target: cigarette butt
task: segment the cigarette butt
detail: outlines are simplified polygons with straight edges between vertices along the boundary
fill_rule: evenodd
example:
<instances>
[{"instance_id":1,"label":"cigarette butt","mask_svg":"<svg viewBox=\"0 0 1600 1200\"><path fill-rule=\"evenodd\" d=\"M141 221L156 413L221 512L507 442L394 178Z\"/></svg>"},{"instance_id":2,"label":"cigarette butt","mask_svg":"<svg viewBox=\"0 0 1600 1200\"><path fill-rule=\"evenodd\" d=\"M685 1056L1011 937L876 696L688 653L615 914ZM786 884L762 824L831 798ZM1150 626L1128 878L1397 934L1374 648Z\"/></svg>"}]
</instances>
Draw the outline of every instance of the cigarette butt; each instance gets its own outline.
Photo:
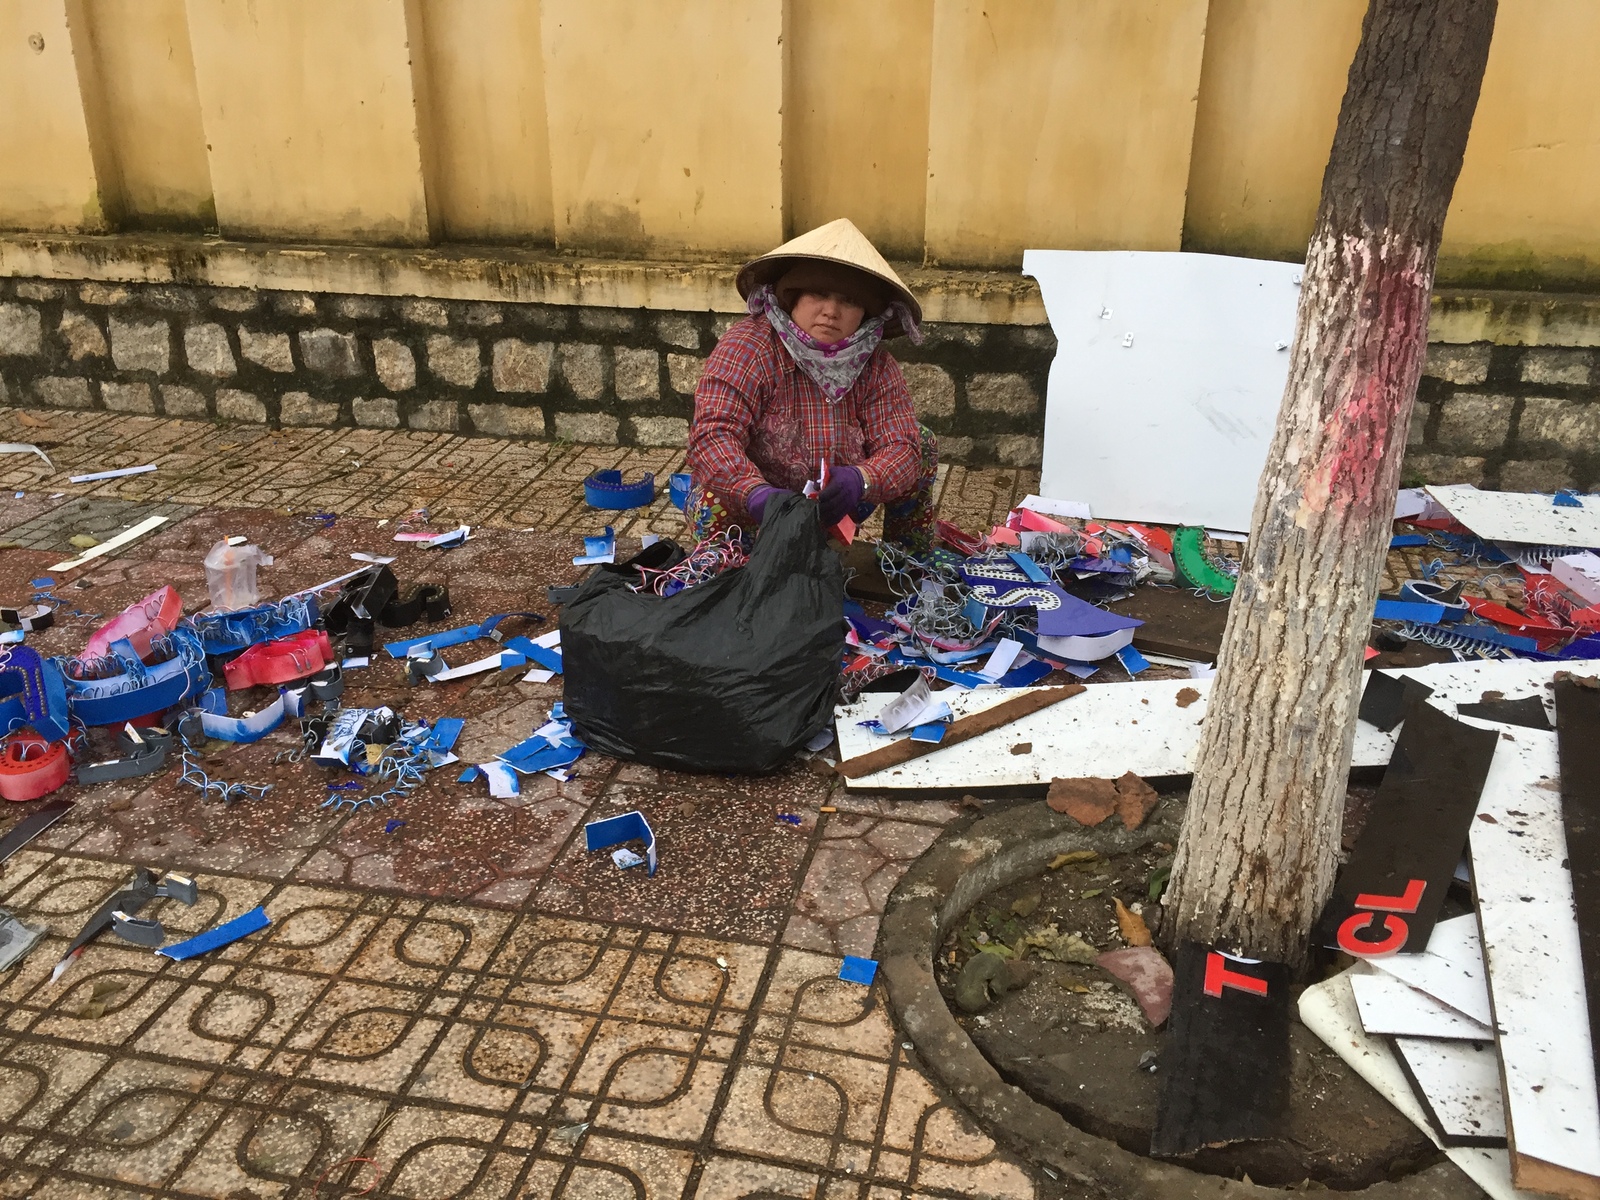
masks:
<instances>
[{"instance_id":1,"label":"cigarette butt","mask_svg":"<svg viewBox=\"0 0 1600 1200\"><path fill-rule=\"evenodd\" d=\"M836 806L829 805L819 806L819 813L835 813L837 810Z\"/></svg>"}]
</instances>

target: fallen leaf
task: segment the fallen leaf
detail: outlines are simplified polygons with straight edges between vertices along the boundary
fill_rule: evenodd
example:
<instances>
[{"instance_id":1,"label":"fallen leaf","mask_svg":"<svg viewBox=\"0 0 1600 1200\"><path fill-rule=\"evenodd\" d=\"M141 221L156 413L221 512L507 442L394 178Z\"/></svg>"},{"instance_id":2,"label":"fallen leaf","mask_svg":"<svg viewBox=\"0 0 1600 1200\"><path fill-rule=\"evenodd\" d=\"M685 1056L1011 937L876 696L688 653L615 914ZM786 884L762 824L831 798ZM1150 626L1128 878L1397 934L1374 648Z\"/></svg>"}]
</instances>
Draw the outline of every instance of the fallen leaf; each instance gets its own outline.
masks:
<instances>
[{"instance_id":1,"label":"fallen leaf","mask_svg":"<svg viewBox=\"0 0 1600 1200\"><path fill-rule=\"evenodd\" d=\"M1028 917L1038 908L1041 901L1041 895L1037 893L1031 893L1011 902L1010 911L1015 915L1022 918Z\"/></svg>"},{"instance_id":2,"label":"fallen leaf","mask_svg":"<svg viewBox=\"0 0 1600 1200\"><path fill-rule=\"evenodd\" d=\"M93 548L100 544L99 540L87 534L75 534L69 539L69 543L72 547L85 550Z\"/></svg>"},{"instance_id":3,"label":"fallen leaf","mask_svg":"<svg viewBox=\"0 0 1600 1200\"><path fill-rule=\"evenodd\" d=\"M1498 820L1488 813L1480 813L1476 815L1479 820L1491 824L1498 824Z\"/></svg>"},{"instance_id":4,"label":"fallen leaf","mask_svg":"<svg viewBox=\"0 0 1600 1200\"><path fill-rule=\"evenodd\" d=\"M1081 893L1081 898L1086 899L1092 898L1103 894L1104 888L1094 888Z\"/></svg>"},{"instance_id":5,"label":"fallen leaf","mask_svg":"<svg viewBox=\"0 0 1600 1200\"><path fill-rule=\"evenodd\" d=\"M20 423L31 428L48 428L49 424L48 420L39 418L27 412L18 412L17 416Z\"/></svg>"},{"instance_id":6,"label":"fallen leaf","mask_svg":"<svg viewBox=\"0 0 1600 1200\"><path fill-rule=\"evenodd\" d=\"M1056 855L1047 866L1053 870L1069 864L1096 861L1099 856L1097 852L1092 850L1077 850Z\"/></svg>"},{"instance_id":7,"label":"fallen leaf","mask_svg":"<svg viewBox=\"0 0 1600 1200\"><path fill-rule=\"evenodd\" d=\"M1113 898L1119 927L1124 941L1130 946L1150 946L1154 943L1151 934L1141 916L1126 908L1120 899Z\"/></svg>"},{"instance_id":8,"label":"fallen leaf","mask_svg":"<svg viewBox=\"0 0 1600 1200\"><path fill-rule=\"evenodd\" d=\"M1011 748L1010 753L1015 756L1031 754L1033 747L1031 742L1016 743Z\"/></svg>"},{"instance_id":9,"label":"fallen leaf","mask_svg":"<svg viewBox=\"0 0 1600 1200\"><path fill-rule=\"evenodd\" d=\"M1192 687L1185 687L1176 694L1176 703L1179 708L1187 708L1200 698L1200 693Z\"/></svg>"},{"instance_id":10,"label":"fallen leaf","mask_svg":"<svg viewBox=\"0 0 1600 1200\"><path fill-rule=\"evenodd\" d=\"M696 802L688 800L684 800L677 805L677 810L681 816L688 818L693 817L699 805Z\"/></svg>"}]
</instances>

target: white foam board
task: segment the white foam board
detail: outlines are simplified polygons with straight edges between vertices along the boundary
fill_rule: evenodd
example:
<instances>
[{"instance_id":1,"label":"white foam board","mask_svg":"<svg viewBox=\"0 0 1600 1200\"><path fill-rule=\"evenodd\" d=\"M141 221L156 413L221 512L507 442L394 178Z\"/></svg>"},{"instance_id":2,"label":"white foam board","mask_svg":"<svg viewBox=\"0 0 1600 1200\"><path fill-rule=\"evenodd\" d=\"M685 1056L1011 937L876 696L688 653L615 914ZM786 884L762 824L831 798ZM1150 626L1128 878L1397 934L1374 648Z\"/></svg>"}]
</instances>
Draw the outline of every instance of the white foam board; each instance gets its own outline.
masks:
<instances>
[{"instance_id":1,"label":"white foam board","mask_svg":"<svg viewBox=\"0 0 1600 1200\"><path fill-rule=\"evenodd\" d=\"M1589 1176L1600 1177L1600 1108L1574 904L1560 800L1557 741L1554 733L1520 728L1499 742L1468 839L1512 1136L1514 1169L1524 1156Z\"/></svg>"},{"instance_id":2,"label":"white foam board","mask_svg":"<svg viewBox=\"0 0 1600 1200\"><path fill-rule=\"evenodd\" d=\"M1249 529L1257 483L1274 430L1288 371L1302 264L1176 252L1027 250L1022 271L1038 280L1058 349L1049 375L1041 495L1052 499L1087 501L1096 517L1207 525L1233 530Z\"/></svg>"},{"instance_id":3,"label":"white foam board","mask_svg":"<svg viewBox=\"0 0 1600 1200\"><path fill-rule=\"evenodd\" d=\"M1492 1041L1481 1042L1395 1037L1395 1047L1433 1115L1446 1144L1503 1142L1506 1136L1505 1110L1501 1089L1499 1066Z\"/></svg>"},{"instance_id":4,"label":"white foam board","mask_svg":"<svg viewBox=\"0 0 1600 1200\"><path fill-rule=\"evenodd\" d=\"M1493 1022L1479 937L1477 918L1473 913L1436 923L1426 949L1422 954L1397 954L1370 961L1381 971L1438 1000L1482 1025L1492 1026Z\"/></svg>"},{"instance_id":5,"label":"white foam board","mask_svg":"<svg viewBox=\"0 0 1600 1200\"><path fill-rule=\"evenodd\" d=\"M1388 974L1374 973L1351 976L1351 984L1364 1029L1371 1034L1424 1038L1493 1041L1492 1029Z\"/></svg>"},{"instance_id":6,"label":"white foam board","mask_svg":"<svg viewBox=\"0 0 1600 1200\"><path fill-rule=\"evenodd\" d=\"M1056 778L1117 777L1130 770L1147 777L1190 774L1213 681L1208 679L1089 684L1086 692L982 736L846 783L851 789L880 790L1033 785ZM1508 660L1437 664L1389 672L1418 679L1435 690L1428 702L1455 717L1457 703L1477 701L1490 688L1515 696L1545 688L1557 671L1575 664ZM841 758L853 758L886 744L886 738L861 728L859 722L872 718L894 697L887 693L870 693L836 710L836 728ZM1399 728L1388 733L1358 721L1352 761L1356 766L1385 766L1391 756ZM951 688L935 694L948 701L956 718L979 712L1027 689ZM1192 687L1200 697L1185 708L1177 708L1178 692ZM1011 755L1011 746L1031 740L1031 754Z\"/></svg>"},{"instance_id":7,"label":"white foam board","mask_svg":"<svg viewBox=\"0 0 1600 1200\"><path fill-rule=\"evenodd\" d=\"M1600 547L1600 495L1581 496L1582 507L1556 506L1548 494L1483 491L1467 484L1427 486L1426 490L1454 519L1484 540L1587 548Z\"/></svg>"},{"instance_id":8,"label":"white foam board","mask_svg":"<svg viewBox=\"0 0 1600 1200\"><path fill-rule=\"evenodd\" d=\"M1349 980L1366 968L1360 966L1304 989L1297 1004L1301 1022L1431 1140L1442 1145L1391 1048L1384 1040L1363 1031ZM1538 1194L1517 1189L1512 1185L1509 1152L1501 1147L1443 1147L1445 1155L1494 1200L1541 1200Z\"/></svg>"},{"instance_id":9,"label":"white foam board","mask_svg":"<svg viewBox=\"0 0 1600 1200\"><path fill-rule=\"evenodd\" d=\"M1550 563L1550 570L1557 580L1580 597L1589 605L1600 604L1600 557L1591 552L1583 552L1574 555L1559 557Z\"/></svg>"}]
</instances>

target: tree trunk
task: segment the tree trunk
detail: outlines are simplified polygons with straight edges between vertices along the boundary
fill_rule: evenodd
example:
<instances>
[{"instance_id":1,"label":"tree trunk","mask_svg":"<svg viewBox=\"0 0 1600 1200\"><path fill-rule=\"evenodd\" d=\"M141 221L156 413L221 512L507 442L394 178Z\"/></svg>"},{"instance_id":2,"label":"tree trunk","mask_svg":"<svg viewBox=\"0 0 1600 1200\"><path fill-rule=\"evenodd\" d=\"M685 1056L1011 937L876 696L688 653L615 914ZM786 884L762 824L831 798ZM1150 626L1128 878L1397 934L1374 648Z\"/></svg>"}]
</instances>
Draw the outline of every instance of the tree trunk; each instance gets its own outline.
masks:
<instances>
[{"instance_id":1,"label":"tree trunk","mask_svg":"<svg viewBox=\"0 0 1600 1200\"><path fill-rule=\"evenodd\" d=\"M1333 886L1363 653L1390 533L1401 463L1425 349L1431 289L1440 237L1479 94L1496 12L1496 0L1372 0L1349 76L1304 271L1290 370L1272 446L1258 488L1247 551L1232 603L1200 745L1189 806L1167 897L1167 940L1191 939L1280 962L1303 963L1308 931Z\"/></svg>"}]
</instances>

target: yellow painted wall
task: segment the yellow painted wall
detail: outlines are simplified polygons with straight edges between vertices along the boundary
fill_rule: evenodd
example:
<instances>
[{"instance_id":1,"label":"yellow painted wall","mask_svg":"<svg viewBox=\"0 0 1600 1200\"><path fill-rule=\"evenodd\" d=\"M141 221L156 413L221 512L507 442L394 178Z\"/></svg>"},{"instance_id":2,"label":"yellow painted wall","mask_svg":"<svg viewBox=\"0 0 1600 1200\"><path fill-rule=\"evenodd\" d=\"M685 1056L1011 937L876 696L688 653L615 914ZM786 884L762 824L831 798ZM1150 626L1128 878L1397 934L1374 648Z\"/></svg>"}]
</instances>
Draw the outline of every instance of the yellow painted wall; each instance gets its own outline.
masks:
<instances>
[{"instance_id":1,"label":"yellow painted wall","mask_svg":"<svg viewBox=\"0 0 1600 1200\"><path fill-rule=\"evenodd\" d=\"M549 243L553 235L549 145L538 3L527 0L421 0L421 44L425 49L438 174L435 183L443 238L455 240Z\"/></svg>"},{"instance_id":2,"label":"yellow painted wall","mask_svg":"<svg viewBox=\"0 0 1600 1200\"><path fill-rule=\"evenodd\" d=\"M133 227L204 228L215 226L209 171L184 0L80 0L103 103L91 122L100 121L117 171L125 223Z\"/></svg>"},{"instance_id":3,"label":"yellow painted wall","mask_svg":"<svg viewBox=\"0 0 1600 1200\"><path fill-rule=\"evenodd\" d=\"M64 0L7 0L0 4L0 228L95 231L106 227L106 215L90 145ZM114 211L114 198L106 197Z\"/></svg>"},{"instance_id":4,"label":"yellow painted wall","mask_svg":"<svg viewBox=\"0 0 1600 1200\"><path fill-rule=\"evenodd\" d=\"M556 242L559 246L653 254L738 254L768 249L782 240L783 0L542 0L542 27Z\"/></svg>"},{"instance_id":5,"label":"yellow painted wall","mask_svg":"<svg viewBox=\"0 0 1600 1200\"><path fill-rule=\"evenodd\" d=\"M1206 0L1074 0L1067 4L1046 0L935 0L926 249L930 262L1015 267L1027 247L1083 249L1175 249L1179 246L1206 17Z\"/></svg>"},{"instance_id":6,"label":"yellow painted wall","mask_svg":"<svg viewBox=\"0 0 1600 1200\"><path fill-rule=\"evenodd\" d=\"M1501 0L1480 101L1441 245L1440 276L1444 280L1530 286L1543 283L1600 286L1600 69L1600 5L1590 0Z\"/></svg>"},{"instance_id":7,"label":"yellow painted wall","mask_svg":"<svg viewBox=\"0 0 1600 1200\"><path fill-rule=\"evenodd\" d=\"M789 235L847 216L890 258L919 259L922 253L934 0L878 0L865 20L859 0L789 0L789 67L784 114L784 174Z\"/></svg>"},{"instance_id":8,"label":"yellow painted wall","mask_svg":"<svg viewBox=\"0 0 1600 1200\"><path fill-rule=\"evenodd\" d=\"M187 15L219 226L225 235L417 244L430 237L413 92L405 6L388 0L187 0Z\"/></svg>"},{"instance_id":9,"label":"yellow painted wall","mask_svg":"<svg viewBox=\"0 0 1600 1200\"><path fill-rule=\"evenodd\" d=\"M1304 259L1319 199L1321 183L1368 0L1210 0L1184 226L1184 246L1189 249L1286 260Z\"/></svg>"},{"instance_id":10,"label":"yellow painted wall","mask_svg":"<svg viewBox=\"0 0 1600 1200\"><path fill-rule=\"evenodd\" d=\"M1295 259L1303 253L1366 0L878 0L868 9L847 0L0 0L0 228L93 231L121 228L217 228L228 237L352 243L506 242L635 257L732 260L844 214L895 259L1014 271L1025 247L1189 249ZM1600 289L1600 1L1502 0L1483 93L1441 253L1442 283Z\"/></svg>"}]
</instances>

